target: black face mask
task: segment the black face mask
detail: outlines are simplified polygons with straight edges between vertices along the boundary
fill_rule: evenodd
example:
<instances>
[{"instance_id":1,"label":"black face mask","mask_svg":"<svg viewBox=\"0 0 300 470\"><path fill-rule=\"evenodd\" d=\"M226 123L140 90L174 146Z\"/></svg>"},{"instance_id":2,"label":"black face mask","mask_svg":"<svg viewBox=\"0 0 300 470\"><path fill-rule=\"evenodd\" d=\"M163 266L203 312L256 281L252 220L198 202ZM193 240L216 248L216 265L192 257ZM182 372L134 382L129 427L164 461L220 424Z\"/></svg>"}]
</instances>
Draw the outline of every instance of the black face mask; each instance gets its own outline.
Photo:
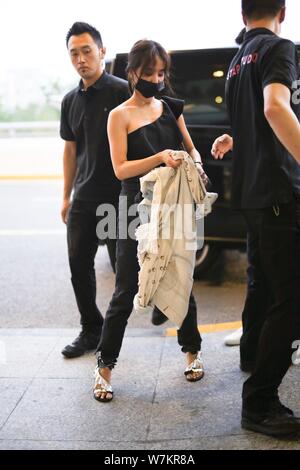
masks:
<instances>
[{"instance_id":1,"label":"black face mask","mask_svg":"<svg viewBox=\"0 0 300 470\"><path fill-rule=\"evenodd\" d=\"M165 87L165 86L164 82L157 83L153 83L142 79L140 78L137 83L135 87L145 98L149 98L153 97L162 91Z\"/></svg>"}]
</instances>

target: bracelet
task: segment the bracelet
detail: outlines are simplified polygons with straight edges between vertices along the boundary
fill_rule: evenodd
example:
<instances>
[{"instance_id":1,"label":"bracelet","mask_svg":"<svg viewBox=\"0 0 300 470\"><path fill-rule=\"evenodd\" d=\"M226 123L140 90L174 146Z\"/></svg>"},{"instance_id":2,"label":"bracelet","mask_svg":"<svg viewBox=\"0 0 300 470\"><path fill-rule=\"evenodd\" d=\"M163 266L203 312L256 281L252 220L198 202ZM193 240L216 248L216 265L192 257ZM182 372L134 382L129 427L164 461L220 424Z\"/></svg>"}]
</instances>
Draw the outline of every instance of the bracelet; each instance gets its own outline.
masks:
<instances>
[{"instance_id":1,"label":"bracelet","mask_svg":"<svg viewBox=\"0 0 300 470\"><path fill-rule=\"evenodd\" d=\"M200 164L202 167L203 165L202 161L194 161L195 166L196 164Z\"/></svg>"}]
</instances>

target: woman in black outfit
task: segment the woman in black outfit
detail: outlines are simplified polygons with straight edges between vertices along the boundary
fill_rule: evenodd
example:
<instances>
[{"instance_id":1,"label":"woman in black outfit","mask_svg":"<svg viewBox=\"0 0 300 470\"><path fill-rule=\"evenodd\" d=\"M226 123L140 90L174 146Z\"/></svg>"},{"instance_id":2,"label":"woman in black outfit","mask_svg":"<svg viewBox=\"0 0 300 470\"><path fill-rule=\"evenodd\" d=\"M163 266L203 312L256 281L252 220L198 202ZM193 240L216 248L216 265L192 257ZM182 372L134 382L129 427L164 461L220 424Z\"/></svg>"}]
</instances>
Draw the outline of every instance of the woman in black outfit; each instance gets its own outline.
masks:
<instances>
[{"instance_id":1,"label":"woman in black outfit","mask_svg":"<svg viewBox=\"0 0 300 470\"><path fill-rule=\"evenodd\" d=\"M119 208L119 224L127 217L127 227L137 216L136 198L140 190L139 178L158 166L165 165L176 169L182 163L173 159L170 152L174 150L180 150L182 142L198 166L199 171L203 172L200 155L195 148L187 129L182 115L184 102L173 98L164 97L163 101L155 98L169 83L170 58L161 45L153 41L143 40L137 42L131 50L127 69L129 82L133 93L131 98L112 111L109 116L108 131L112 161L116 176L122 181L122 203ZM114 293L105 317L102 334L98 348L98 363L95 373L94 399L105 403L113 398L111 383L111 371L116 364L121 347L128 319L132 311L134 297L138 290L138 276L139 268L137 256L137 242L133 234L129 233L126 239L119 237L117 243L116 281ZM197 326L197 309L194 297L191 293L187 316L178 332L178 342L187 357L188 367L185 372L187 380L193 382L200 380L204 376L201 354L201 338ZM134 215L128 216L128 209L135 204ZM174 121L174 115L178 124Z\"/></svg>"}]
</instances>

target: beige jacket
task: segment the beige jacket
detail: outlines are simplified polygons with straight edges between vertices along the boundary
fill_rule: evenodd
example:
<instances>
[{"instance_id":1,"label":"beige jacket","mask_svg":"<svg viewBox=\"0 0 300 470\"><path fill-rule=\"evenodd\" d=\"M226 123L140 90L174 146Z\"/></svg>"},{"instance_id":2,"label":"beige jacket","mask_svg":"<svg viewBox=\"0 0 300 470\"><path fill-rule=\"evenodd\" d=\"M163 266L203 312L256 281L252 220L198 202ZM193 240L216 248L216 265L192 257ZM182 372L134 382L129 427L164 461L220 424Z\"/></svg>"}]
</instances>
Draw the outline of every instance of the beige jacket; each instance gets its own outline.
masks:
<instances>
[{"instance_id":1,"label":"beige jacket","mask_svg":"<svg viewBox=\"0 0 300 470\"><path fill-rule=\"evenodd\" d=\"M142 312L147 311L155 305L176 325L180 328L186 316L193 284L193 276L197 246L197 232L195 210L195 204L203 204L207 197L207 193L192 159L186 152L174 152L173 158L185 160L177 170L167 167L161 167L153 170L141 179L141 191L144 198L139 207L139 211L142 225L136 230L136 236L138 243L138 255L140 267L139 278L139 290L134 300L135 311ZM150 214L148 221L144 219Z\"/></svg>"}]
</instances>

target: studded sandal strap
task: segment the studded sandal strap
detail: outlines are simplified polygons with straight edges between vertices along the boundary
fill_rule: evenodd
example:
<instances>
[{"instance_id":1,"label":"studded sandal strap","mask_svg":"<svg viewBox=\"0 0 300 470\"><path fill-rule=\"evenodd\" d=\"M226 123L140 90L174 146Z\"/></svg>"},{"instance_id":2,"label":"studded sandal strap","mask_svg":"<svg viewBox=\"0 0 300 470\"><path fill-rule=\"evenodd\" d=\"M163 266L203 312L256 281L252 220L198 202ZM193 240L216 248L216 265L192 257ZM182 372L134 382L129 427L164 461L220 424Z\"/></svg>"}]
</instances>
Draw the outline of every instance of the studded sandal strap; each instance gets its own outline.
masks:
<instances>
[{"instance_id":1,"label":"studded sandal strap","mask_svg":"<svg viewBox=\"0 0 300 470\"><path fill-rule=\"evenodd\" d=\"M203 372L203 364L201 354L199 354L197 358L186 368L185 373L186 374L188 374L192 372L196 373L201 372Z\"/></svg>"},{"instance_id":2,"label":"studded sandal strap","mask_svg":"<svg viewBox=\"0 0 300 470\"><path fill-rule=\"evenodd\" d=\"M95 389L94 391L98 393L113 393L113 390L111 385L100 375L98 367L97 366L94 373L95 381L95 388L96 386L96 385L100 385L100 388Z\"/></svg>"}]
</instances>

